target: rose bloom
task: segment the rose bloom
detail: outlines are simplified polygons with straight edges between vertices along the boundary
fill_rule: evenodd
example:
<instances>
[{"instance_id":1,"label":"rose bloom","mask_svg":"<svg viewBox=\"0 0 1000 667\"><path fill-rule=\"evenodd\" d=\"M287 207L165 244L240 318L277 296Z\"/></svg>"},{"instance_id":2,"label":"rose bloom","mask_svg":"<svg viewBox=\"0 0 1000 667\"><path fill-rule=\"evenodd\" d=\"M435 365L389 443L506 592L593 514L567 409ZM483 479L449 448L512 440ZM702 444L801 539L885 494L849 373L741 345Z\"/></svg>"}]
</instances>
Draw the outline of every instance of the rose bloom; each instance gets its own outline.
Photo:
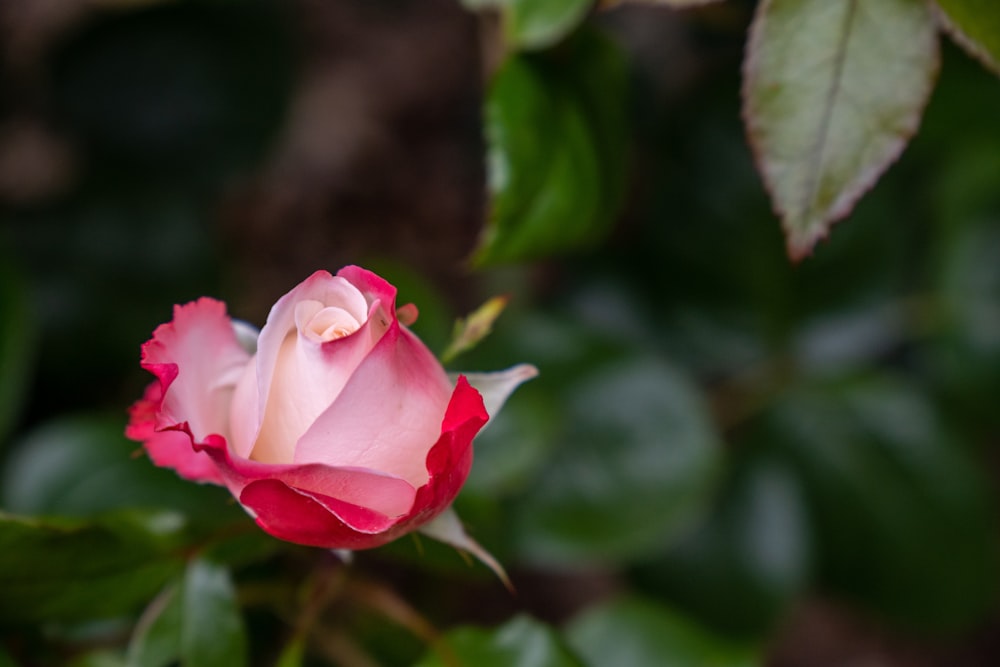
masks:
<instances>
[{"instance_id":1,"label":"rose bloom","mask_svg":"<svg viewBox=\"0 0 1000 667\"><path fill-rule=\"evenodd\" d=\"M397 318L395 287L373 273L352 265L334 275L319 270L276 302L261 332L229 318L223 303L206 297L174 308L174 320L157 328L142 350L142 366L157 378L131 410L127 436L142 443L151 459L190 480L225 485L262 529L280 539L302 544L340 549L374 548L422 526L447 510L467 478L473 458L472 440L517 384L535 375L534 367L521 365L500 373L463 375L452 381L432 353ZM410 323L417 316L412 304L398 311Z\"/></svg>"}]
</instances>

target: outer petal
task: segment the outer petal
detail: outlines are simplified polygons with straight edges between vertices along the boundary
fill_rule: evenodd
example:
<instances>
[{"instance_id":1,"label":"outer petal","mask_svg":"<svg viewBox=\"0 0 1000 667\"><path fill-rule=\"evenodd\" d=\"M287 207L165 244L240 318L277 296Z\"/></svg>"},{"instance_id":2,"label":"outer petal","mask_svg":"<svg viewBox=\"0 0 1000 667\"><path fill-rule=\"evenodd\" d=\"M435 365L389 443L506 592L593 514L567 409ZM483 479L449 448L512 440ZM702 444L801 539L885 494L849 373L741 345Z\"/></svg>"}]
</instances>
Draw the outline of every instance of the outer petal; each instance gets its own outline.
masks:
<instances>
[{"instance_id":1,"label":"outer petal","mask_svg":"<svg viewBox=\"0 0 1000 667\"><path fill-rule=\"evenodd\" d=\"M162 399L161 385L155 382L148 385L143 397L129 409L130 420L125 432L126 437L142 442L149 457L158 466L172 468L182 477L196 481L208 482L220 485L225 484L212 459L192 449L192 437L186 432L174 430L156 431L156 418Z\"/></svg>"},{"instance_id":2,"label":"outer petal","mask_svg":"<svg viewBox=\"0 0 1000 667\"><path fill-rule=\"evenodd\" d=\"M143 441L155 462L175 469L180 474L191 479L218 483L220 477L212 471L211 462L190 445L213 434L228 437L229 409L235 383L251 358L239 342L223 303L206 298L175 307L173 320L155 329L152 339L143 346L141 366L158 377L157 389L148 389L144 397L132 408L128 436ZM178 430L191 434L190 439L173 434Z\"/></svg>"},{"instance_id":3,"label":"outer petal","mask_svg":"<svg viewBox=\"0 0 1000 667\"><path fill-rule=\"evenodd\" d=\"M416 490L404 480L372 470L347 467L335 467L322 464L273 464L259 462L232 455L225 441L220 438L211 438L197 447L213 460L227 486L236 498L241 499L246 488L265 480L271 480L306 494L335 498L338 502L362 507L395 521L406 515L412 509ZM342 519L356 529L364 529L366 525L351 523L352 517L346 514ZM253 512L258 513L258 508L247 505Z\"/></svg>"},{"instance_id":4,"label":"outer petal","mask_svg":"<svg viewBox=\"0 0 1000 667\"><path fill-rule=\"evenodd\" d=\"M538 375L538 370L531 364L520 364L502 371L483 373L468 373L464 374L469 383L479 391L482 396L487 411L491 418L498 413L507 399L518 386Z\"/></svg>"},{"instance_id":5,"label":"outer petal","mask_svg":"<svg viewBox=\"0 0 1000 667\"><path fill-rule=\"evenodd\" d=\"M288 475L282 480L266 475L245 485L238 496L264 530L281 539L298 543L329 548L363 549L377 547L419 527L441 513L451 504L468 475L472 460L472 440L488 418L480 396L464 378L459 378L440 428L440 436L426 458L429 482L417 491L406 516L392 517L371 509L380 498L378 489L370 488L356 497L365 505L351 503L322 491L305 489ZM209 450L218 461L225 461L225 448L223 444ZM219 465L225 470L230 465L243 463L231 460ZM366 471L349 470L341 472L359 475ZM271 466L271 468L295 468L295 466Z\"/></svg>"}]
</instances>

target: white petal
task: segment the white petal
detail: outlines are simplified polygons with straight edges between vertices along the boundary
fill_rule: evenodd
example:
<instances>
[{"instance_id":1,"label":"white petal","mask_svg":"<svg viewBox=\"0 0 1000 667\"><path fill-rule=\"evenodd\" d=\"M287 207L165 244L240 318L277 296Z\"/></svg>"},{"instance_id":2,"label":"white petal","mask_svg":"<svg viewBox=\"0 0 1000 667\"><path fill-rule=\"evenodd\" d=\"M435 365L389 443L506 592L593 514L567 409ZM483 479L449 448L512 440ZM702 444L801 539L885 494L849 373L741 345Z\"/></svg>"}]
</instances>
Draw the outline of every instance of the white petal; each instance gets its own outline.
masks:
<instances>
[{"instance_id":1,"label":"white petal","mask_svg":"<svg viewBox=\"0 0 1000 667\"><path fill-rule=\"evenodd\" d=\"M498 413L507 399L519 385L537 376L538 372L537 368L529 364L521 364L503 371L484 373L470 373L450 374L452 381L456 380L458 375L464 375L472 386L483 396L484 404L491 421Z\"/></svg>"}]
</instances>

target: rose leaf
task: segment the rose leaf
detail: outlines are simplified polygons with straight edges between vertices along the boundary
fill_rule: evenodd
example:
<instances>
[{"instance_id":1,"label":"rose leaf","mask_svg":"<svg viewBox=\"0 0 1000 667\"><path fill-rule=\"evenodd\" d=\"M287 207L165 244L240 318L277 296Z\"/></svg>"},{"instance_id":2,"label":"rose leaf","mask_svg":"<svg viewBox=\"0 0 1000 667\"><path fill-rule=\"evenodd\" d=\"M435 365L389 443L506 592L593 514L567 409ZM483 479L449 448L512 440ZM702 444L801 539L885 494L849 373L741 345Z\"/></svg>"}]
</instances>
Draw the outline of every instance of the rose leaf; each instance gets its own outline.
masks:
<instances>
[{"instance_id":1,"label":"rose leaf","mask_svg":"<svg viewBox=\"0 0 1000 667\"><path fill-rule=\"evenodd\" d=\"M927 3L906 0L766 0L758 5L751 30L744 67L743 110L748 136L775 209L782 219L789 254L795 261L808 255L816 242L827 235L832 224L848 215L857 201L899 155L918 126L938 70L939 58L935 20Z\"/></svg>"}]
</instances>

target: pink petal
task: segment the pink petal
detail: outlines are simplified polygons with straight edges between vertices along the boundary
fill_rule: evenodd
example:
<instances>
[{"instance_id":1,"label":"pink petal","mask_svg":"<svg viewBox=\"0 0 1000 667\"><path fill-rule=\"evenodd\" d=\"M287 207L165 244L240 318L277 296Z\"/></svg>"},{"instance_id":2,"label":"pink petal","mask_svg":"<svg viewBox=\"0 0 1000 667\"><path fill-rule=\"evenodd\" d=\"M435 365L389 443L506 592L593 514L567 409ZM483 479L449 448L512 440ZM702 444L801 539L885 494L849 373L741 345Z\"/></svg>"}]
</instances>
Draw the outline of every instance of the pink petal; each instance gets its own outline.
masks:
<instances>
[{"instance_id":1,"label":"pink petal","mask_svg":"<svg viewBox=\"0 0 1000 667\"><path fill-rule=\"evenodd\" d=\"M198 447L206 454L211 457L234 496L240 499L246 487L259 481L272 479L306 493L328 496L340 502L364 507L390 518L399 518L409 513L413 505L416 489L404 480L375 471L345 467L334 467L321 464L296 465L264 463L233 456L222 438L207 441ZM350 517L343 517L344 521L350 523Z\"/></svg>"},{"instance_id":2,"label":"pink petal","mask_svg":"<svg viewBox=\"0 0 1000 667\"><path fill-rule=\"evenodd\" d=\"M427 455L439 436L451 388L441 365L414 335L394 321L387 332L357 368L339 396L315 421L295 446L295 459L297 463L320 462L332 466L345 466L372 469L406 480L416 488L428 481Z\"/></svg>"},{"instance_id":3,"label":"pink petal","mask_svg":"<svg viewBox=\"0 0 1000 667\"><path fill-rule=\"evenodd\" d=\"M206 439L211 435L228 436L230 402L236 382L249 360L249 355L239 343L223 303L206 298L175 307L173 321L158 327L150 340L142 348L142 367L154 374L159 380L133 408L127 435L144 442L155 463L173 468L187 478L218 483L220 477L214 473L211 461L192 447L192 443ZM190 434L190 439L173 434L177 431Z\"/></svg>"},{"instance_id":4,"label":"pink petal","mask_svg":"<svg viewBox=\"0 0 1000 667\"><path fill-rule=\"evenodd\" d=\"M280 539L300 544L328 548L350 549L354 550L376 547L392 539L391 533L386 532L396 521L364 508L350 505L330 498L324 498L300 492L277 480L267 479L250 483L240 495L240 501L254 513L258 525L268 533ZM340 515L350 517L350 524L340 519Z\"/></svg>"},{"instance_id":5,"label":"pink petal","mask_svg":"<svg viewBox=\"0 0 1000 667\"><path fill-rule=\"evenodd\" d=\"M271 310L258 342L258 353L254 363L241 378L233 404L234 447L239 454L271 462L291 463L295 442L315 419L337 396L356 367L384 333L388 324L381 302L372 302L345 278L318 271L280 298ZM304 333L296 333L296 306L306 300L340 307L363 325L350 336L320 343Z\"/></svg>"}]
</instances>

